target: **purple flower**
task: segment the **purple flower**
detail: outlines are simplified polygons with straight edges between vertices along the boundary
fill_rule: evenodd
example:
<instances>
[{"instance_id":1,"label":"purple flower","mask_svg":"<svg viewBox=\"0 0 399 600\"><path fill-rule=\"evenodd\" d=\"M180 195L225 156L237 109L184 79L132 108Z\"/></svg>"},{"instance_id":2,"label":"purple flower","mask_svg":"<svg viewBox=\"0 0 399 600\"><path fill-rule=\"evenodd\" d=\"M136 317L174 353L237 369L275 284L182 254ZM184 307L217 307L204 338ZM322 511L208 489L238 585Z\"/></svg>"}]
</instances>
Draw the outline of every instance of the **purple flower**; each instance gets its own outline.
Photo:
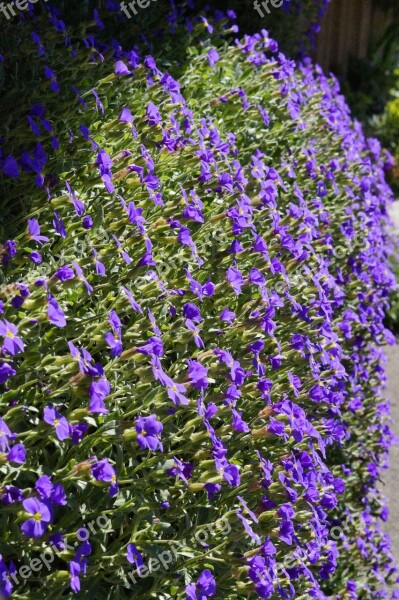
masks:
<instances>
[{"instance_id":1,"label":"purple flower","mask_svg":"<svg viewBox=\"0 0 399 600\"><path fill-rule=\"evenodd\" d=\"M260 105L257 106L257 107L264 123L264 124L268 127L270 123L270 118L268 112Z\"/></svg>"},{"instance_id":2,"label":"purple flower","mask_svg":"<svg viewBox=\"0 0 399 600\"><path fill-rule=\"evenodd\" d=\"M96 270L96 274L103 277L106 275L106 270L105 266L102 262L97 259L98 255L97 251L93 248L92 248L95 266Z\"/></svg>"},{"instance_id":3,"label":"purple flower","mask_svg":"<svg viewBox=\"0 0 399 600\"><path fill-rule=\"evenodd\" d=\"M105 336L105 340L110 348L111 350L110 354L115 357L120 356L123 350L123 347L121 341L120 334L118 333L114 333L108 332Z\"/></svg>"},{"instance_id":4,"label":"purple flower","mask_svg":"<svg viewBox=\"0 0 399 600\"><path fill-rule=\"evenodd\" d=\"M7 456L8 461L13 462L18 464L22 464L25 463L26 457L26 450L23 444L15 444L8 453Z\"/></svg>"},{"instance_id":5,"label":"purple flower","mask_svg":"<svg viewBox=\"0 0 399 600\"><path fill-rule=\"evenodd\" d=\"M126 264L130 264L132 261L132 260L128 254L124 251L120 242L116 237L114 234L112 234L118 249L126 263Z\"/></svg>"},{"instance_id":6,"label":"purple flower","mask_svg":"<svg viewBox=\"0 0 399 600\"><path fill-rule=\"evenodd\" d=\"M14 356L20 352L24 352L24 343L18 335L18 328L13 324L6 320L0 320L0 336L4 337L2 348L3 353L7 353Z\"/></svg>"},{"instance_id":7,"label":"purple flower","mask_svg":"<svg viewBox=\"0 0 399 600\"><path fill-rule=\"evenodd\" d=\"M80 575L85 575L87 568L87 561L86 557L89 556L92 550L91 544L87 541L84 541L78 548L75 554L74 558L70 563L70 586L72 590L76 593L80 591Z\"/></svg>"},{"instance_id":8,"label":"purple flower","mask_svg":"<svg viewBox=\"0 0 399 600\"><path fill-rule=\"evenodd\" d=\"M188 485L188 479L192 478L192 473L194 469L193 465L187 462L183 462L175 456L174 458L175 466L167 471L167 474L171 476L178 477Z\"/></svg>"},{"instance_id":9,"label":"purple flower","mask_svg":"<svg viewBox=\"0 0 399 600\"><path fill-rule=\"evenodd\" d=\"M42 262L42 257L40 253L36 251L32 251L29 256L30 261L35 264L41 264Z\"/></svg>"},{"instance_id":10,"label":"purple flower","mask_svg":"<svg viewBox=\"0 0 399 600\"><path fill-rule=\"evenodd\" d=\"M309 390L308 394L309 396L313 401L318 403L322 402L322 401L326 394L322 386L316 384Z\"/></svg>"},{"instance_id":11,"label":"purple flower","mask_svg":"<svg viewBox=\"0 0 399 600\"><path fill-rule=\"evenodd\" d=\"M249 279L250 283L257 285L261 288L264 287L264 286L266 282L265 278L261 272L257 269L256 268L252 268L250 272Z\"/></svg>"},{"instance_id":12,"label":"purple flower","mask_svg":"<svg viewBox=\"0 0 399 600\"><path fill-rule=\"evenodd\" d=\"M132 68L136 68L140 63L140 56L135 50L131 50L133 51L128 52L129 60L128 59L129 64Z\"/></svg>"},{"instance_id":13,"label":"purple flower","mask_svg":"<svg viewBox=\"0 0 399 600\"><path fill-rule=\"evenodd\" d=\"M112 180L113 175L112 174L111 167L113 166L113 162L111 158L105 150L100 149L98 153L96 163L99 168L100 174L106 188L109 193L113 193L114 187Z\"/></svg>"},{"instance_id":14,"label":"purple flower","mask_svg":"<svg viewBox=\"0 0 399 600\"><path fill-rule=\"evenodd\" d=\"M111 158L108 153L104 150L100 149L97 156L96 163L99 167L101 172L101 169L109 169L113 166L113 162Z\"/></svg>"},{"instance_id":15,"label":"purple flower","mask_svg":"<svg viewBox=\"0 0 399 600\"><path fill-rule=\"evenodd\" d=\"M293 524L291 520L283 520L281 524L280 525L280 539L289 545L292 545L293 541L294 528Z\"/></svg>"},{"instance_id":16,"label":"purple flower","mask_svg":"<svg viewBox=\"0 0 399 600\"><path fill-rule=\"evenodd\" d=\"M91 295L93 288L86 279L80 266L77 262L72 262L73 266L77 274L77 277L82 281L83 281L87 291L88 295Z\"/></svg>"},{"instance_id":17,"label":"purple flower","mask_svg":"<svg viewBox=\"0 0 399 600\"><path fill-rule=\"evenodd\" d=\"M38 492L40 496L42 501L50 500L53 504L60 505L66 505L66 495L63 486L59 483L53 484L50 477L46 475L43 475L36 481L35 488Z\"/></svg>"},{"instance_id":18,"label":"purple flower","mask_svg":"<svg viewBox=\"0 0 399 600\"><path fill-rule=\"evenodd\" d=\"M45 68L45 77L51 81L50 87L53 92L58 93L59 93L60 90L57 73L50 68L46 65Z\"/></svg>"},{"instance_id":19,"label":"purple flower","mask_svg":"<svg viewBox=\"0 0 399 600\"><path fill-rule=\"evenodd\" d=\"M1 497L1 501L6 505L15 503L17 502L21 502L23 498L22 491L22 490L14 486L5 485L3 489L4 491Z\"/></svg>"},{"instance_id":20,"label":"purple flower","mask_svg":"<svg viewBox=\"0 0 399 600\"><path fill-rule=\"evenodd\" d=\"M147 355L160 357L164 353L162 340L158 337L154 336L149 338L148 342L144 345L140 347L137 347L137 352Z\"/></svg>"},{"instance_id":21,"label":"purple flower","mask_svg":"<svg viewBox=\"0 0 399 600\"><path fill-rule=\"evenodd\" d=\"M159 124L162 120L162 118L158 109L151 101L148 105L147 110L148 123L152 126Z\"/></svg>"},{"instance_id":22,"label":"purple flower","mask_svg":"<svg viewBox=\"0 0 399 600\"><path fill-rule=\"evenodd\" d=\"M228 464L227 466L223 466L221 469L224 478L228 484L229 485L234 487L238 487L240 484L240 478L239 469L236 465L232 464Z\"/></svg>"},{"instance_id":23,"label":"purple flower","mask_svg":"<svg viewBox=\"0 0 399 600\"><path fill-rule=\"evenodd\" d=\"M103 372L101 365L92 366L93 359L90 353L83 347L80 353L79 349L71 342L68 342L69 349L72 357L79 362L79 369L82 374L88 375L92 377L101 376Z\"/></svg>"},{"instance_id":24,"label":"purple flower","mask_svg":"<svg viewBox=\"0 0 399 600\"><path fill-rule=\"evenodd\" d=\"M240 243L236 238L232 243L229 250L230 254L239 254L243 252L244 250L243 246Z\"/></svg>"},{"instance_id":25,"label":"purple flower","mask_svg":"<svg viewBox=\"0 0 399 600\"><path fill-rule=\"evenodd\" d=\"M196 295L202 301L204 297L209 297L213 296L215 290L215 286L210 279L206 284L202 285L197 281L193 279L189 271L186 268L186 276L190 283L190 291Z\"/></svg>"},{"instance_id":26,"label":"purple flower","mask_svg":"<svg viewBox=\"0 0 399 600\"><path fill-rule=\"evenodd\" d=\"M48 300L48 318L50 322L58 327L62 328L66 326L66 321L65 316L63 312L55 298L51 295L49 295Z\"/></svg>"},{"instance_id":27,"label":"purple flower","mask_svg":"<svg viewBox=\"0 0 399 600\"><path fill-rule=\"evenodd\" d=\"M213 403L209 403L205 408L203 415L205 419L209 420L211 419L217 414L219 410L217 406ZM200 415L200 409L198 412L199 412Z\"/></svg>"},{"instance_id":28,"label":"purple flower","mask_svg":"<svg viewBox=\"0 0 399 600\"><path fill-rule=\"evenodd\" d=\"M278 421L274 418L270 416L270 423L268 427L268 432L275 435L280 436L287 437L285 433L285 428L284 423Z\"/></svg>"},{"instance_id":29,"label":"purple flower","mask_svg":"<svg viewBox=\"0 0 399 600\"><path fill-rule=\"evenodd\" d=\"M69 425L65 417L64 417L55 409L51 406L47 406L44 410L44 420L47 424L52 425L55 429L56 434L58 439L62 441L68 438L70 434L70 430Z\"/></svg>"},{"instance_id":30,"label":"purple flower","mask_svg":"<svg viewBox=\"0 0 399 600\"><path fill-rule=\"evenodd\" d=\"M54 216L53 225L56 231L61 237L65 238L67 235L65 227L63 222L59 214L55 209L53 212Z\"/></svg>"},{"instance_id":31,"label":"purple flower","mask_svg":"<svg viewBox=\"0 0 399 600\"><path fill-rule=\"evenodd\" d=\"M70 266L66 265L62 267L61 267L56 271L55 276L62 282L73 279L75 276L75 274L73 270Z\"/></svg>"},{"instance_id":32,"label":"purple flower","mask_svg":"<svg viewBox=\"0 0 399 600\"><path fill-rule=\"evenodd\" d=\"M132 123L133 121L133 117L131 111L126 107L124 108L123 108L122 112L119 118L120 121L123 122L128 123Z\"/></svg>"},{"instance_id":33,"label":"purple flower","mask_svg":"<svg viewBox=\"0 0 399 600\"><path fill-rule=\"evenodd\" d=\"M30 290L29 285L22 283L17 283L17 287L20 293L23 298L27 298L29 296L30 292Z\"/></svg>"},{"instance_id":34,"label":"purple flower","mask_svg":"<svg viewBox=\"0 0 399 600\"><path fill-rule=\"evenodd\" d=\"M247 520L244 516L240 510L236 512L236 514L243 524L245 530L249 537L253 539L256 543L257 545L261 545L261 541L259 537L253 530Z\"/></svg>"},{"instance_id":35,"label":"purple flower","mask_svg":"<svg viewBox=\"0 0 399 600\"><path fill-rule=\"evenodd\" d=\"M200 323L202 320L200 309L194 304L192 303L186 303L183 307L183 314L186 319L190 319L191 320L195 323Z\"/></svg>"},{"instance_id":36,"label":"purple flower","mask_svg":"<svg viewBox=\"0 0 399 600\"><path fill-rule=\"evenodd\" d=\"M106 27L105 26L100 17L97 9L94 9L93 13L94 17L94 21L101 31L102 30Z\"/></svg>"},{"instance_id":37,"label":"purple flower","mask_svg":"<svg viewBox=\"0 0 399 600\"><path fill-rule=\"evenodd\" d=\"M120 331L122 328L122 323L115 310L111 310L109 314L109 321L111 326L114 331Z\"/></svg>"},{"instance_id":38,"label":"purple flower","mask_svg":"<svg viewBox=\"0 0 399 600\"><path fill-rule=\"evenodd\" d=\"M11 575L12 575L18 572L14 564L11 561L9 568L3 560L1 553L0 555L0 595L6 598L10 597L12 593L12 589L13 587L10 581Z\"/></svg>"},{"instance_id":39,"label":"purple flower","mask_svg":"<svg viewBox=\"0 0 399 600\"><path fill-rule=\"evenodd\" d=\"M202 16L200 17L204 25L208 32L212 34L213 32L213 26L209 23L205 17Z\"/></svg>"},{"instance_id":40,"label":"purple flower","mask_svg":"<svg viewBox=\"0 0 399 600\"><path fill-rule=\"evenodd\" d=\"M180 404L185 405L189 405L189 400L185 395L186 389L184 385L177 383L170 379L167 383L167 392L169 399L173 401L176 405Z\"/></svg>"},{"instance_id":41,"label":"purple flower","mask_svg":"<svg viewBox=\"0 0 399 600\"><path fill-rule=\"evenodd\" d=\"M204 223L204 217L201 211L204 209L204 205L193 189L189 192L194 203L189 203L187 200L187 195L182 187L182 192L187 204L182 214L183 217L187 219L192 220L199 223Z\"/></svg>"},{"instance_id":42,"label":"purple flower","mask_svg":"<svg viewBox=\"0 0 399 600\"><path fill-rule=\"evenodd\" d=\"M231 285L236 295L240 295L241 291L241 288L244 283L244 281L241 273L238 269L234 267L230 267L226 273L227 279Z\"/></svg>"},{"instance_id":43,"label":"purple flower","mask_svg":"<svg viewBox=\"0 0 399 600\"><path fill-rule=\"evenodd\" d=\"M137 570L141 570L139 569L144 565L144 561L142 556L135 544L131 543L129 543L126 550L126 555L128 562L135 565Z\"/></svg>"},{"instance_id":44,"label":"purple flower","mask_svg":"<svg viewBox=\"0 0 399 600\"><path fill-rule=\"evenodd\" d=\"M228 322L231 326L236 317L236 314L228 308L225 308L222 312L219 318L220 318L220 320Z\"/></svg>"},{"instance_id":45,"label":"purple flower","mask_svg":"<svg viewBox=\"0 0 399 600\"><path fill-rule=\"evenodd\" d=\"M160 184L158 177L151 173L142 178L142 182L146 187L149 190L155 190L159 188Z\"/></svg>"},{"instance_id":46,"label":"purple flower","mask_svg":"<svg viewBox=\"0 0 399 600\"><path fill-rule=\"evenodd\" d=\"M157 415L154 414L148 417L143 417L139 416L135 422L135 426L137 434L137 441L142 450L147 448L153 451L159 450L163 451L163 446L160 440L160 436L163 429L162 423L157 420Z\"/></svg>"},{"instance_id":47,"label":"purple flower","mask_svg":"<svg viewBox=\"0 0 399 600\"><path fill-rule=\"evenodd\" d=\"M90 129L81 123L79 126L80 131L87 143L89 141L90 133Z\"/></svg>"},{"instance_id":48,"label":"purple flower","mask_svg":"<svg viewBox=\"0 0 399 600\"><path fill-rule=\"evenodd\" d=\"M147 68L158 72L159 75L161 73L157 68L155 59L150 55L147 55L144 59L144 64Z\"/></svg>"},{"instance_id":49,"label":"purple flower","mask_svg":"<svg viewBox=\"0 0 399 600\"><path fill-rule=\"evenodd\" d=\"M90 215L86 215L82 220L82 227L87 230L90 230L93 226L93 220L91 216Z\"/></svg>"},{"instance_id":50,"label":"purple flower","mask_svg":"<svg viewBox=\"0 0 399 600\"><path fill-rule=\"evenodd\" d=\"M257 523L260 521L258 519L254 512L250 510L247 503L241 496L237 496L237 498L240 502L244 508L244 513L249 515L254 522Z\"/></svg>"},{"instance_id":51,"label":"purple flower","mask_svg":"<svg viewBox=\"0 0 399 600\"><path fill-rule=\"evenodd\" d=\"M15 241L11 240L7 240L3 246L4 250L2 260L4 266L7 266L14 257L16 256L17 252L17 245Z\"/></svg>"},{"instance_id":52,"label":"purple flower","mask_svg":"<svg viewBox=\"0 0 399 600\"><path fill-rule=\"evenodd\" d=\"M89 406L89 412L93 413L102 414L106 414L109 412L104 403L104 399L108 396L111 390L111 386L109 382L106 378L102 377L97 381L91 383L89 390L90 401Z\"/></svg>"},{"instance_id":53,"label":"purple flower","mask_svg":"<svg viewBox=\"0 0 399 600\"><path fill-rule=\"evenodd\" d=\"M266 599L271 598L275 591L273 579L274 579L274 574L270 574L270 568L264 557L258 555L251 559L248 563L250 567L249 574L250 579L254 582L256 591L259 597Z\"/></svg>"},{"instance_id":54,"label":"purple flower","mask_svg":"<svg viewBox=\"0 0 399 600\"><path fill-rule=\"evenodd\" d=\"M243 420L242 416L243 415L234 408L232 408L233 420L233 427L236 431L245 432L249 432L250 428L248 424Z\"/></svg>"},{"instance_id":55,"label":"purple flower","mask_svg":"<svg viewBox=\"0 0 399 600\"><path fill-rule=\"evenodd\" d=\"M216 49L213 48L208 52L207 57L210 67L211 65L212 69L219 60L219 54Z\"/></svg>"},{"instance_id":56,"label":"purple flower","mask_svg":"<svg viewBox=\"0 0 399 600\"><path fill-rule=\"evenodd\" d=\"M141 308L135 299L132 293L126 287L122 287L121 289L127 297L130 304L133 309L137 312L142 313L142 309Z\"/></svg>"},{"instance_id":57,"label":"purple flower","mask_svg":"<svg viewBox=\"0 0 399 600\"><path fill-rule=\"evenodd\" d=\"M51 516L49 508L45 504L40 502L35 498L29 498L23 501L23 507L27 513L31 514L32 518L29 519L22 524L21 528L25 536L35 538L41 537L47 529L48 525L51 521Z\"/></svg>"},{"instance_id":58,"label":"purple flower","mask_svg":"<svg viewBox=\"0 0 399 600\"><path fill-rule=\"evenodd\" d=\"M189 319L186 319L185 323L188 329L191 330L194 334L194 340L197 347L198 348L203 348L206 346L205 345L202 339L199 334L199 330L194 323L194 322Z\"/></svg>"},{"instance_id":59,"label":"purple flower","mask_svg":"<svg viewBox=\"0 0 399 600\"><path fill-rule=\"evenodd\" d=\"M292 387L294 391L294 395L298 398L300 391L300 387L301 389L302 385L300 378L296 375L289 372L288 374L288 378Z\"/></svg>"},{"instance_id":60,"label":"purple flower","mask_svg":"<svg viewBox=\"0 0 399 600\"><path fill-rule=\"evenodd\" d=\"M10 177L17 178L20 174L18 164L14 157L10 155L4 160L4 161L2 165L2 170L4 174Z\"/></svg>"},{"instance_id":61,"label":"purple flower","mask_svg":"<svg viewBox=\"0 0 399 600\"><path fill-rule=\"evenodd\" d=\"M81 574L81 568L80 564L75 561L71 561L69 566L70 580L70 586L72 590L74 593L78 593L80 590L80 579L79 575Z\"/></svg>"},{"instance_id":62,"label":"purple flower","mask_svg":"<svg viewBox=\"0 0 399 600\"><path fill-rule=\"evenodd\" d=\"M5 383L8 379L9 378L16 375L16 372L10 364L1 362L0 365L0 384L1 384Z\"/></svg>"},{"instance_id":63,"label":"purple flower","mask_svg":"<svg viewBox=\"0 0 399 600\"><path fill-rule=\"evenodd\" d=\"M72 426L72 443L75 445L79 444L82 439L87 432L89 426L85 423L80 423Z\"/></svg>"},{"instance_id":64,"label":"purple flower","mask_svg":"<svg viewBox=\"0 0 399 600\"><path fill-rule=\"evenodd\" d=\"M40 244L42 244L49 241L49 238L48 238L44 236L40 235L40 226L37 220L35 219L29 219L28 222L28 230L31 238Z\"/></svg>"},{"instance_id":65,"label":"purple flower","mask_svg":"<svg viewBox=\"0 0 399 600\"><path fill-rule=\"evenodd\" d=\"M199 389L203 389L208 387L209 382L207 376L209 370L197 361L190 359L188 361L189 368L188 373L190 383L194 388Z\"/></svg>"},{"instance_id":66,"label":"purple flower","mask_svg":"<svg viewBox=\"0 0 399 600\"><path fill-rule=\"evenodd\" d=\"M11 300L11 304L13 308L18 309L24 304L24 299L22 296L18 295Z\"/></svg>"},{"instance_id":67,"label":"purple flower","mask_svg":"<svg viewBox=\"0 0 399 600\"><path fill-rule=\"evenodd\" d=\"M116 62L115 67L115 74L119 76L131 75L131 72L123 61L120 60Z\"/></svg>"},{"instance_id":68,"label":"purple flower","mask_svg":"<svg viewBox=\"0 0 399 600\"><path fill-rule=\"evenodd\" d=\"M220 484L218 484L206 483L204 487L208 494L209 501L210 500L212 500L215 496L215 495L221 491L222 487Z\"/></svg>"},{"instance_id":69,"label":"purple flower","mask_svg":"<svg viewBox=\"0 0 399 600\"><path fill-rule=\"evenodd\" d=\"M223 350L217 348L213 351L215 355L219 357L220 362L222 362L227 365L230 369L230 377L233 382L238 386L242 385L247 375L252 374L249 372L245 372L238 361L234 359L230 352Z\"/></svg>"},{"instance_id":70,"label":"purple flower","mask_svg":"<svg viewBox=\"0 0 399 600\"><path fill-rule=\"evenodd\" d=\"M215 579L210 569L205 569L201 574L196 583L197 584L191 583L186 587L185 592L187 595L185 600L208 600L206 599L212 596L215 596L216 592L216 584Z\"/></svg>"},{"instance_id":71,"label":"purple flower","mask_svg":"<svg viewBox=\"0 0 399 600\"><path fill-rule=\"evenodd\" d=\"M114 469L107 459L103 459L92 464L91 473L95 480L99 481L103 481L111 483L109 493L111 497L118 493L117 475Z\"/></svg>"},{"instance_id":72,"label":"purple flower","mask_svg":"<svg viewBox=\"0 0 399 600\"><path fill-rule=\"evenodd\" d=\"M91 91L95 99L96 103L97 106L102 114L104 114L104 107L102 103L96 90L92 89Z\"/></svg>"},{"instance_id":73,"label":"purple flower","mask_svg":"<svg viewBox=\"0 0 399 600\"><path fill-rule=\"evenodd\" d=\"M9 445L8 440L11 439L15 439L16 435L17 434L13 434L3 419L0 416L0 449L3 453L4 452L9 449Z\"/></svg>"},{"instance_id":74,"label":"purple flower","mask_svg":"<svg viewBox=\"0 0 399 600\"><path fill-rule=\"evenodd\" d=\"M81 217L83 216L85 210L85 206L83 202L78 199L76 194L75 192L70 185L69 182L66 182L66 187L69 194L69 197L71 201L75 211L78 216Z\"/></svg>"},{"instance_id":75,"label":"purple flower","mask_svg":"<svg viewBox=\"0 0 399 600\"><path fill-rule=\"evenodd\" d=\"M129 219L131 223L137 226L141 234L145 234L144 224L146 219L142 216L143 210L142 208L136 208L135 204L132 201L128 206L128 211L127 209Z\"/></svg>"},{"instance_id":76,"label":"purple flower","mask_svg":"<svg viewBox=\"0 0 399 600\"><path fill-rule=\"evenodd\" d=\"M49 476L45 475L42 475L36 482L35 487L38 492L42 500L48 499L50 498L52 490L53 490L53 485Z\"/></svg>"},{"instance_id":77,"label":"purple flower","mask_svg":"<svg viewBox=\"0 0 399 600\"><path fill-rule=\"evenodd\" d=\"M187 227L181 227L179 231L178 238L179 243L183 245L189 246L193 248L193 249L195 253L195 245L191 237L191 233L189 228Z\"/></svg>"}]
</instances>

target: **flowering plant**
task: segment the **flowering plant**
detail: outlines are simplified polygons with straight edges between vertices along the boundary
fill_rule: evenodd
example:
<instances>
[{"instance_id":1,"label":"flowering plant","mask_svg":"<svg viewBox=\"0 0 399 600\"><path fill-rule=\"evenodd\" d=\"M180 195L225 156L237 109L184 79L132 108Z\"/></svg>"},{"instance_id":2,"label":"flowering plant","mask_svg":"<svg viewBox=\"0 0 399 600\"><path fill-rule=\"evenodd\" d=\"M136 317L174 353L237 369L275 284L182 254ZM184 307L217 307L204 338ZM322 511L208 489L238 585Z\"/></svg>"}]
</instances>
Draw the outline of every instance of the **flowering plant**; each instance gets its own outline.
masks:
<instances>
[{"instance_id":1,"label":"flowering plant","mask_svg":"<svg viewBox=\"0 0 399 600\"><path fill-rule=\"evenodd\" d=\"M50 6L48 18L34 17L21 24L20 52L37 48L38 86L29 93L31 105L23 119L15 117L0 149L1 184L10 213L22 197L28 213L8 226L15 233L0 246L5 278L0 306L1 464L1 535L0 590L2 597L58 599L62 597L192 599L298 598L384 598L397 573L380 520L387 517L376 485L391 441L387 403L384 397L384 356L379 346L392 338L382 323L394 279L387 266L389 244L385 228L391 192L384 179L384 156L376 141L365 139L360 127L352 122L337 85L309 62L298 66L284 55L266 31L230 43L235 14L187 21L172 8L168 21L174 34L190 36L187 62L165 65L150 55L148 46L124 48L116 41L98 43L95 32L104 26L97 10L82 39L72 34ZM46 569L32 562L47 552L54 558ZM108 526L81 535L104 515Z\"/></svg>"}]
</instances>

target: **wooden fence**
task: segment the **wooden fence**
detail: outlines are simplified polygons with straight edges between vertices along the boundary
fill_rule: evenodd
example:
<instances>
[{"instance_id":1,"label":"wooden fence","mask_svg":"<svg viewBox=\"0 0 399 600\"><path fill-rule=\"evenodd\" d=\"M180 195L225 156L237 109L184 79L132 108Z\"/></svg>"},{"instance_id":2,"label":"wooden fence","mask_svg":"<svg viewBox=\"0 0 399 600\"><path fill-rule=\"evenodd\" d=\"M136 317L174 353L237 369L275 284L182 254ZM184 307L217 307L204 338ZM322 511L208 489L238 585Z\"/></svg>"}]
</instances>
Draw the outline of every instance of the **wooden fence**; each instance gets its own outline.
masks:
<instances>
[{"instance_id":1,"label":"wooden fence","mask_svg":"<svg viewBox=\"0 0 399 600\"><path fill-rule=\"evenodd\" d=\"M333 0L323 20L321 33L319 34L315 57L318 63L327 71L331 70L343 76L346 72L350 55L361 59L366 56L370 42L382 34L389 21L387 13L378 8L371 0Z\"/></svg>"}]
</instances>

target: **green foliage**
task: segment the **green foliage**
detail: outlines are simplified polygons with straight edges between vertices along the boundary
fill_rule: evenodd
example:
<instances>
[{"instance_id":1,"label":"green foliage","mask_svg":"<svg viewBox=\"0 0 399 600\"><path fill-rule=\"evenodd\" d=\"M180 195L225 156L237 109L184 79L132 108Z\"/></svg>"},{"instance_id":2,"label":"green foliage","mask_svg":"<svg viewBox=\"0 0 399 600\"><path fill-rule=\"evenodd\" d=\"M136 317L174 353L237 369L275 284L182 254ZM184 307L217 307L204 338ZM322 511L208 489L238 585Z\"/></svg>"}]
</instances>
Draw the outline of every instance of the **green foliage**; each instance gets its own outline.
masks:
<instances>
[{"instance_id":1,"label":"green foliage","mask_svg":"<svg viewBox=\"0 0 399 600\"><path fill-rule=\"evenodd\" d=\"M44 17L18 26L5 51L7 102L15 100L15 110L5 113L3 155L19 158L20 176L0 176L6 232L18 244L15 257L7 243L2 244L4 317L9 323L2 344L1 367L16 368L3 387L0 405L3 420L27 450L26 461L15 465L4 450L1 455L3 518L1 525L1 558L20 567L50 548L51 535L60 534L66 544L49 569L32 572L12 590L15 600L74 598L76 582L68 573L75 562L81 569L81 598L184 600L186 587L206 568L215 575L218 599L241 600L260 596L266 575L271 581L267 598L345 597L353 580L358 599L381 598L396 576L387 541L380 527L382 500L376 485L390 440L382 380L383 359L378 347L389 337L381 323L392 279L387 264L386 208L391 197L384 180L380 158L351 119L336 84L311 66L301 67L272 51L273 43L266 34L244 40L243 47L228 43L230 23L223 19L212 36L203 22L194 21L192 34L179 24L176 35L164 37L158 67L173 73L174 82L141 59L128 76L116 76L114 50L85 47L80 38L96 31L94 23L82 24L71 35L75 54ZM41 536L26 537L20 527L29 519L21 499L5 504L6 485L18 488L23 498L38 497L37 480L45 474L65 489L66 501L52 504L53 515ZM26 120L27 112L39 102L53 131L42 127L40 142L46 153L42 182L22 168L21 154L35 152L38 140ZM147 563L173 548L173 562L128 586L127 545L134 544ZM156 449L140 445L139 418L156 414L163 427ZM87 574L77 553L80 529L104 514L110 522L90 535ZM111 354L109 336L113 311L120 319L121 353ZM29 62L21 59L32 52L32 31L39 32L47 54ZM40 246L27 228L26 218L38 220L44 240ZM253 559L264 558L266 540L275 548L262 574ZM94 410L94 391L108 384L101 411ZM206 386L192 376L192 359L203 365ZM112 468L112 477L96 477L97 458ZM20 335L25 347L11 356L4 348ZM78 439L56 433L65 418ZM59 412L53 425L42 417L50 404ZM85 227L75 202L81 201L93 227ZM119 118L125 106L132 112L134 128ZM94 357L79 360L67 342ZM187 302L200 311L200 318L187 318ZM185 215L187 207L199 210L203 219ZM30 261L32 250L41 252L42 263ZM217 48L218 58L211 67L208 53ZM46 64L55 72L52 82L43 72ZM160 112L151 123L151 102ZM62 278L59 270L67 265L70 277ZM50 91L56 77L61 91ZM227 307L235 316L220 318ZM203 530L213 533L201 542ZM51 146L55 135L60 149Z\"/></svg>"}]
</instances>

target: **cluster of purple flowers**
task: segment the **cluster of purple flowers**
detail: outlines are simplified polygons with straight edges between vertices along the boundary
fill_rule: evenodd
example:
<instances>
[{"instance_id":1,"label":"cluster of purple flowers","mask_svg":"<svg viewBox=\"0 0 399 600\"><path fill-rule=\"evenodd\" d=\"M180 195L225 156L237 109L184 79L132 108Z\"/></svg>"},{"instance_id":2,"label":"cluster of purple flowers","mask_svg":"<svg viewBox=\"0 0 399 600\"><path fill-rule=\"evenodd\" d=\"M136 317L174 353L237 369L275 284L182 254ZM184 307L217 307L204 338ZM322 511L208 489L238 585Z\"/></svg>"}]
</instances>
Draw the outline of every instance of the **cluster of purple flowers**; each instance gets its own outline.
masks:
<instances>
[{"instance_id":1,"label":"cluster of purple flowers","mask_svg":"<svg viewBox=\"0 0 399 600\"><path fill-rule=\"evenodd\" d=\"M24 444L20 443L14 443L18 435L14 433L13 434L1 416L0 419L0 447L1 453L0 458L0 462L6 461L17 464L24 464L26 457L26 450Z\"/></svg>"},{"instance_id":2,"label":"cluster of purple flowers","mask_svg":"<svg viewBox=\"0 0 399 600\"><path fill-rule=\"evenodd\" d=\"M387 265L386 208L392 197L382 172L385 159L376 142L366 140L359 126L352 124L337 85L306 61L299 67L280 52L266 30L223 48L219 38L236 32L233 13L216 15L216 22L193 18L173 5L168 18L172 29L189 32L197 49L182 85L151 56L136 47L125 51L115 39L107 45L89 33L80 45L69 37L55 10L49 7L50 25L41 17L23 26L34 29L39 52L52 93L42 105L32 104L23 134L33 139L31 149L0 156L11 199L22 181L33 198L28 227L1 247L2 258L11 291L0 304L0 381L4 398L0 428L1 463L7 478L0 499L10 513L3 531L9 554L0 558L0 573L11 572L20 545L28 557L54 534L66 538L79 528L82 512L96 516L106 511L113 523L112 534L93 545L86 541L64 557L70 570L61 569L60 581L78 595L82 586L120 587L120 565L127 561L138 569L164 544L176 543L179 562L175 571L161 573L153 592L190 599L262 597L300 598L389 598L385 583L396 578L387 540L380 527L378 479L391 441L384 390L384 358L378 346L392 339L382 323L393 279ZM229 535L215 529L205 548L188 539L193 530L224 516L232 526ZM360 514L363 531L332 539L332 524ZM56 68L62 42L71 52L66 68ZM354 560L352 581L344 583L348 560ZM13 586L0 584L1 595L11 596ZM359 230L366 237L360 249L354 242ZM40 594L40 582L32 581L32 598ZM40 265L51 264L51 272L39 275ZM67 109L59 116L60 101L65 98ZM83 73L87 94L75 73ZM104 30L97 11L94 26ZM70 109L71 89L77 103ZM64 157L73 152L73 165Z\"/></svg>"}]
</instances>

